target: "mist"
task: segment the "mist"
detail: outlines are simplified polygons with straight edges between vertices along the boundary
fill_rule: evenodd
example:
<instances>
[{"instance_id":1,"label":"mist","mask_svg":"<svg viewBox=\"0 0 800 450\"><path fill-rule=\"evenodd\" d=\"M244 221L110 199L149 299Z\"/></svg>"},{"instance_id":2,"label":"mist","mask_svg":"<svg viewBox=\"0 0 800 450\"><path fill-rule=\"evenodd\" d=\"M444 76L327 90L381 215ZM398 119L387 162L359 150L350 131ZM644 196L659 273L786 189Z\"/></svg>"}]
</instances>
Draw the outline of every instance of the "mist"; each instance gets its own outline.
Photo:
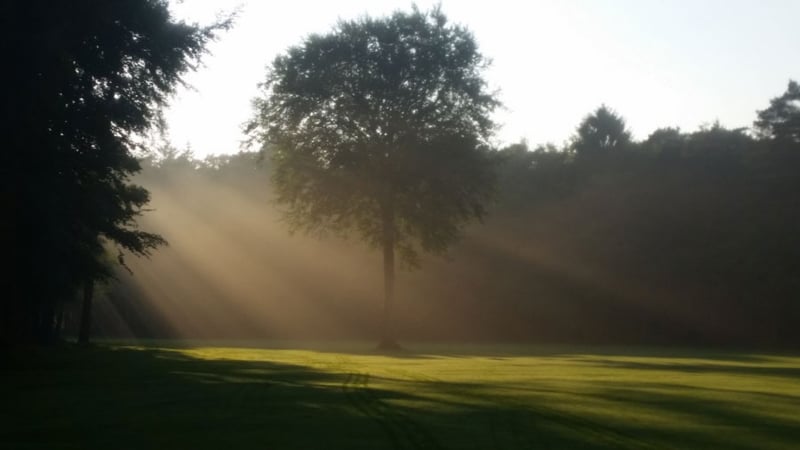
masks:
<instances>
[{"instance_id":1,"label":"mist","mask_svg":"<svg viewBox=\"0 0 800 450\"><path fill-rule=\"evenodd\" d=\"M690 343L783 342L791 315L777 296L772 310L763 308L758 296L768 288L738 263L723 269L725 247L735 262L737 243L757 261L776 257L767 243L742 239L734 226L704 238L705 225L732 213L717 192L734 190L733 184L721 184L707 194L684 190L686 167L670 169L661 162L653 162L661 178L639 166L640 176L620 177L617 172L598 171L588 178L579 164L548 167L541 163L528 182L520 183L517 171L530 171L530 160L554 157L534 152L515 153L513 147L498 153L506 158L500 169L499 192L485 220L464 229L461 241L443 255L423 255L419 269L405 267L397 273L397 333L402 340L632 343ZM252 153L228 157L220 164L185 159L149 165L136 180L153 193L149 210L140 221L142 227L162 235L170 244L146 258L127 257L131 273L117 269L117 280L106 285L98 305L97 335L120 338L265 339L372 339L379 334L383 294L381 252L352 237L292 233L272 195L269 163ZM785 222L776 219L761 225L777 236L784 235ZM693 239L692 252L673 243ZM725 286L707 282L714 276L727 279ZM658 197L667 199L675 210L661 208ZM701 175L711 186L720 183L705 172ZM753 316L770 327L755 325ZM731 294L743 299L731 302Z\"/></svg>"}]
</instances>

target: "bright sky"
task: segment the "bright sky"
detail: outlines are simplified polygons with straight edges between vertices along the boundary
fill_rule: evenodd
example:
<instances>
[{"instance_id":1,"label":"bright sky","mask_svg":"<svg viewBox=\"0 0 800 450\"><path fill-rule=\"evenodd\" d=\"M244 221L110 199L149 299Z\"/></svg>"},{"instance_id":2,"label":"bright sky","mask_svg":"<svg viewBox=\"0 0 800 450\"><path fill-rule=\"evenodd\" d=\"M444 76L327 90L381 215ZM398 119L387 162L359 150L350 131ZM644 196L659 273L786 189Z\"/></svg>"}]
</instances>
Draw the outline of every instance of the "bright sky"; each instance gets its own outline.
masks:
<instances>
[{"instance_id":1,"label":"bright sky","mask_svg":"<svg viewBox=\"0 0 800 450\"><path fill-rule=\"evenodd\" d=\"M751 126L756 112L784 91L790 78L800 80L800 0L495 0L489 1L441 0L442 8L450 20L467 26L473 32L483 54L494 61L486 76L492 89L498 89L505 108L494 117L502 126L496 136L498 144L513 143L525 138L532 144L565 142L585 115L604 102L625 117L636 139L643 139L656 128L675 125L688 132L717 120L729 127ZM412 2L391 0L281 1L249 0L172 0L175 17L202 24L213 21L216 13L240 9L234 27L213 44L202 68L186 77L193 90L181 89L166 114L172 143L181 149L189 145L197 156L237 152L242 139L241 124L251 116L250 100L257 94L256 85L265 78L266 68L275 56L313 32L328 32L339 19L351 19L362 15L381 16L398 9L410 10ZM417 0L420 9L428 10L437 1Z\"/></svg>"}]
</instances>

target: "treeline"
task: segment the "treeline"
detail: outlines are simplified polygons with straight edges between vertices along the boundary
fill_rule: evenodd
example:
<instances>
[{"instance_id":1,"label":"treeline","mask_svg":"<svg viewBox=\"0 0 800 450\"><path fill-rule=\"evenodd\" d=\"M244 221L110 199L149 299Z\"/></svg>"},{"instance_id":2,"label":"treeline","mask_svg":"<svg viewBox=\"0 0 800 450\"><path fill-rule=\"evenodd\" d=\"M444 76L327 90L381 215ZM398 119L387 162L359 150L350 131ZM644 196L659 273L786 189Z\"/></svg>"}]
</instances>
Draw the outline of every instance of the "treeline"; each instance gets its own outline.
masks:
<instances>
[{"instance_id":1,"label":"treeline","mask_svg":"<svg viewBox=\"0 0 800 450\"><path fill-rule=\"evenodd\" d=\"M745 130L731 130L715 125L688 134L674 129L660 129L641 142L628 142L624 137L614 146L587 145L579 131L568 152L542 148L530 152L522 145L506 149L502 177L502 199L495 216L503 225L501 233L515 242L526 242L519 251L545 266L552 264L549 277L540 278L521 267L502 283L520 287L522 298L535 296L538 289L555 293L554 316L542 323L549 324L566 311L572 311L569 320L556 322L570 324L564 337L590 340L608 338L621 341L797 345L800 340L796 325L800 319L800 241L796 231L800 222L798 207L800 154L797 140L782 141L765 128L758 129L760 138L755 138ZM598 110L587 122L608 111Z\"/></svg>"},{"instance_id":2,"label":"treeline","mask_svg":"<svg viewBox=\"0 0 800 450\"><path fill-rule=\"evenodd\" d=\"M529 341L790 346L800 345L800 250L798 197L800 193L800 143L797 83L791 83L786 93L761 112L753 130L731 130L716 124L688 133L668 128L658 130L642 141L632 141L622 118L603 106L585 118L566 147L513 145L497 151L498 196L484 225L471 227L447 259L427 258L419 271L402 273L398 281L400 336L406 339L524 340ZM378 258L359 243L289 237L269 199L269 158L246 152L199 161L173 150L148 162L140 182L153 191L156 212L167 217L148 225L180 248L183 238L204 246L209 235L216 235L220 246L240 255L231 259L250 270L217 263L223 250L193 256L196 269L176 249L161 251L110 293L116 307L106 306L106 318L125 309L128 319L115 318L113 323L137 324L129 335L220 337L373 337L379 305ZM200 239L194 231L158 228L168 220L178 220L174 209L184 209L188 218L211 228ZM154 280L148 271L189 281L155 291L146 287ZM157 303L169 318L160 322L148 319ZM197 319L197 327L180 329L180 317ZM106 320L101 331L112 336L121 329ZM287 286L264 280L276 269ZM291 254L316 254L314 260L293 260ZM173 298L183 306L164 306L164 297ZM179 204L158 202L169 197L182 199ZM272 244L279 239L287 242L279 251ZM250 243L237 251L237 239ZM255 292L229 287L249 285ZM232 206L230 198L246 199Z\"/></svg>"},{"instance_id":3,"label":"treeline","mask_svg":"<svg viewBox=\"0 0 800 450\"><path fill-rule=\"evenodd\" d=\"M359 243L324 235L322 240L290 236L271 197L269 155L243 154L198 160L174 150L140 160L150 149L142 138L164 123L161 111L185 73L197 65L207 45L231 20L203 27L174 20L165 0L54 3L41 0L14 0L3 11L0 41L15 70L3 71L3 150L0 154L0 248L0 344L57 342L65 328L86 343L93 328L110 335L208 337L370 337L378 335L380 260ZM729 130L717 124L691 133L662 128L641 142L633 141L621 117L604 106L585 118L568 145L531 148L522 143L492 152L498 181L496 201L485 225L467 228L463 242L451 250L452 262L427 257L420 271L405 273L396 280L400 336L407 338L548 340L553 341L703 343L797 346L800 284L797 199L800 146L800 87L794 82L759 113L752 130ZM416 114L398 128L407 143L425 136L398 168L381 148L386 128L373 127L360 155L384 162L375 166L402 181L422 166L409 161L435 163L437 167L403 191L405 220L414 219L430 250L447 248L462 224L425 209L438 207L454 217L481 216L483 206L463 182L474 172L461 170L458 184L437 183L452 151L429 154L456 141L481 152L469 161L483 170L484 141L492 125L487 113L497 105L490 96L481 95L446 114L446 122L460 126L446 139ZM310 105L328 125L281 140L282 103L270 96L256 103L272 111L247 127L265 148L280 140L286 152L317 139L319 130L343 151L335 163L344 167L356 160L337 123L355 113L373 120L369 110L349 101ZM369 91L378 77L386 83L378 96L351 91L348 82L339 94L383 104L383 94L408 92L394 64L369 64L359 79ZM483 87L474 58L457 58L449 80L469 95ZM333 161L320 156L316 144L306 149L318 165L310 171L301 154L285 172L325 177ZM394 253L397 224L387 199L383 223L384 251ZM338 217L300 181L290 194L312 202L328 221ZM370 200L378 197L350 185L352 171L314 194L344 188ZM436 7L429 16L414 10L415 23L443 27L445 18ZM444 43L440 49L476 50L469 33L457 26L452 37L467 39L460 48ZM391 47L363 45L370 57L394 59ZM363 222L339 221L374 231L375 216ZM345 114L318 109L333 105L356 107ZM370 186L385 186L383 172L372 172ZM315 70L302 72L313 75L331 65L312 58ZM477 124L481 140L461 139ZM383 23L399 24L407 16L398 12ZM406 112L403 103L376 111ZM423 82L417 100L431 100ZM442 100L462 101L469 97L444 95ZM382 199L401 198L388 188ZM299 107L310 98L298 92ZM410 191L425 196L417 203ZM366 61L356 53L351 62Z\"/></svg>"},{"instance_id":4,"label":"treeline","mask_svg":"<svg viewBox=\"0 0 800 450\"><path fill-rule=\"evenodd\" d=\"M501 151L500 196L492 224L480 233L498 235L515 249L516 258L494 252L497 261L485 266L499 275L497 282L486 282L486 290L512 293L491 298L516 297L528 316L543 329L519 332L559 340L797 346L800 342L800 262L799 213L800 187L800 87L791 81L786 92L759 113L753 128L731 130L716 124L688 133L672 128L658 129L641 142L632 141L621 118L604 106L585 118L567 148L540 147L530 151L523 143Z\"/></svg>"}]
</instances>

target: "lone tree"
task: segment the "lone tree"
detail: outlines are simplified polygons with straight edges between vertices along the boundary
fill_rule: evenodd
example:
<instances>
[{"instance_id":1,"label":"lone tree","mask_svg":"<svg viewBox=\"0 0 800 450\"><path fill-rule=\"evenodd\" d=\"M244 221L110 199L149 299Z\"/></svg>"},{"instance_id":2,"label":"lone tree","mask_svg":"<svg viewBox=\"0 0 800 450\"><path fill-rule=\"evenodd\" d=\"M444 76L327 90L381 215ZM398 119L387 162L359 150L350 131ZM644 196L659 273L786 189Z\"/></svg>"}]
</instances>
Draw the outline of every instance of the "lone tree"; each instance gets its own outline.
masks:
<instances>
[{"instance_id":1,"label":"lone tree","mask_svg":"<svg viewBox=\"0 0 800 450\"><path fill-rule=\"evenodd\" d=\"M385 299L381 348L397 348L392 321L396 254L410 266L417 266L419 251L440 253L457 240L465 223L484 216L484 204L493 190L494 175L489 139L495 127L489 116L500 103L488 89L482 73L489 63L478 51L474 36L462 26L451 24L438 7L426 13L414 8L410 13L398 12L381 19L365 17L351 21L342 21L327 35L313 35L274 60L263 85L261 96L254 100L255 115L247 125L248 135L272 156L275 193L293 230L308 232L356 233L370 245L383 250Z\"/></svg>"}]
</instances>

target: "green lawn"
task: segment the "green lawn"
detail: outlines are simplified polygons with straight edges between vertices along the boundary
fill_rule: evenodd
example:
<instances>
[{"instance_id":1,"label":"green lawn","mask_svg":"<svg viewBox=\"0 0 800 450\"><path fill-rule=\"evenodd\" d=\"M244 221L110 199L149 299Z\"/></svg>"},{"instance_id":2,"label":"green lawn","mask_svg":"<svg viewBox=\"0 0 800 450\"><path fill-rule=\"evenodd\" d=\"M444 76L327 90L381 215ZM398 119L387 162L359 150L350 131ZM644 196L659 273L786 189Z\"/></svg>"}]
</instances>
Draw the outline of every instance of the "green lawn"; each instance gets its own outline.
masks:
<instances>
[{"instance_id":1,"label":"green lawn","mask_svg":"<svg viewBox=\"0 0 800 450\"><path fill-rule=\"evenodd\" d=\"M800 357L730 352L705 352L635 349L489 346L485 347L409 345L410 350L396 357L369 353L367 344L320 350L105 345L90 349L66 347L20 358L6 358L0 370L0 449L18 449L513 449L800 449Z\"/></svg>"}]
</instances>

